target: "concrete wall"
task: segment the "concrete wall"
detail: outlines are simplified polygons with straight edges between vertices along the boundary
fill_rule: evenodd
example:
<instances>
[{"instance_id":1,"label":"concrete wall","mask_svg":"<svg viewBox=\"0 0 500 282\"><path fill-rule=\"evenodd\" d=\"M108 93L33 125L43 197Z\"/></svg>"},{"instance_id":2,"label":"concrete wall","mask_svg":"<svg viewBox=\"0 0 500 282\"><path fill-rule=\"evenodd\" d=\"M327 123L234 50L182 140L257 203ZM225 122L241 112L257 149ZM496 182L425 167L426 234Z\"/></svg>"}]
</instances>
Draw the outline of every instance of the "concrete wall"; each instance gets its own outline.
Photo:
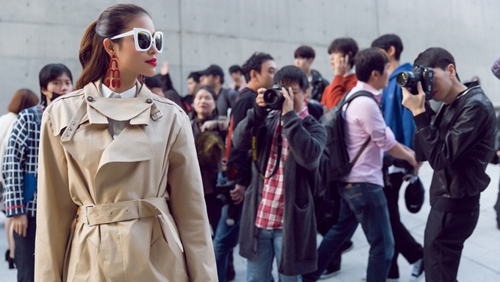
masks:
<instances>
[{"instance_id":1,"label":"concrete wall","mask_svg":"<svg viewBox=\"0 0 500 282\"><path fill-rule=\"evenodd\" d=\"M149 11L157 29L165 32L167 50L159 56L159 61L169 60L175 88L182 94L186 93L185 80L190 71L203 69L212 63L217 63L226 71L231 64L242 64L254 51L264 51L273 55L279 67L293 63L293 52L300 44L308 44L315 48L317 55L312 68L319 70L329 81L334 74L329 65L327 47L334 38L348 36L355 38L361 48L368 47L373 39L385 33L396 33L402 37L405 48L402 55L402 61L413 61L417 55L428 47L439 46L448 49L455 57L459 74L463 80L468 80L474 75L478 75L485 91L496 105L500 105L500 83L491 73L490 68L494 60L500 56L500 30L498 16L500 0L454 0L442 1L428 0L412 1L378 0L256 0L249 1L235 0L170 0L146 1L130 0ZM120 1L102 0L64 1L58 0L0 0L0 92L0 114L4 114L11 96L19 88L28 87L38 93L38 71L47 63L60 62L65 64L72 70L75 83L81 70L78 58L80 40L87 26L107 7ZM231 79L226 74L226 82Z\"/></svg>"}]
</instances>

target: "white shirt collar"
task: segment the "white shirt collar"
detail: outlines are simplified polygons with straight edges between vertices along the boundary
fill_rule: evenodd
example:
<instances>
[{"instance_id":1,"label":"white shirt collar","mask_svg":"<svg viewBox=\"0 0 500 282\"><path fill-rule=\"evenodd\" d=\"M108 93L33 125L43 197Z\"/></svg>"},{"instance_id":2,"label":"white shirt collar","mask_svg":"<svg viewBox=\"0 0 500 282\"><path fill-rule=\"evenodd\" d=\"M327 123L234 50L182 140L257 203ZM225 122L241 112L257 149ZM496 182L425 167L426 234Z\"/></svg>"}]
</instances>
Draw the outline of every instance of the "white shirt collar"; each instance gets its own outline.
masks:
<instances>
[{"instance_id":1,"label":"white shirt collar","mask_svg":"<svg viewBox=\"0 0 500 282\"><path fill-rule=\"evenodd\" d=\"M136 96L136 85L133 86L133 87L121 93L116 93L119 94L120 94L122 98L135 98ZM103 95L103 97L108 98L114 92L104 84L102 84L102 88L101 91Z\"/></svg>"}]
</instances>

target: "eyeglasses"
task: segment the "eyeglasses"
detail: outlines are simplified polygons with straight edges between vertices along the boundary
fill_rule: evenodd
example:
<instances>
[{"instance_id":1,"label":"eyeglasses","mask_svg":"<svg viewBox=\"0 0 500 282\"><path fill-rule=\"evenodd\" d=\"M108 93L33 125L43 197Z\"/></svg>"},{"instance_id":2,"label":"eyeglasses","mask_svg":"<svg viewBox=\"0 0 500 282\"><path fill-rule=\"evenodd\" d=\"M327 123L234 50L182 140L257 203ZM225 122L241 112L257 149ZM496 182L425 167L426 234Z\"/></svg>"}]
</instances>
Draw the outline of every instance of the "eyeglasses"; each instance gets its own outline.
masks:
<instances>
[{"instance_id":1,"label":"eyeglasses","mask_svg":"<svg viewBox=\"0 0 500 282\"><path fill-rule=\"evenodd\" d=\"M133 35L134 39L135 47L137 51L148 51L154 43L156 50L161 54L163 50L163 32L157 31L152 35L150 31L145 29L139 28L133 28L133 30L117 35L110 39L113 40Z\"/></svg>"}]
</instances>

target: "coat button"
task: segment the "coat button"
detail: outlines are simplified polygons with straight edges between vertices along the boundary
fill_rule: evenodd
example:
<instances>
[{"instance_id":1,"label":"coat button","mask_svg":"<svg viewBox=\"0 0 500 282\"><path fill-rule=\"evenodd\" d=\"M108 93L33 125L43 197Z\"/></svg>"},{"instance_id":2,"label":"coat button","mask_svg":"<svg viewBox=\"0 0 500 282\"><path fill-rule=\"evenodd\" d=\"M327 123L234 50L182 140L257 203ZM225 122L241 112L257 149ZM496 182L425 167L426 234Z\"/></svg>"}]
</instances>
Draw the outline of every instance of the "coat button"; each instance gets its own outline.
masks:
<instances>
[{"instance_id":1,"label":"coat button","mask_svg":"<svg viewBox=\"0 0 500 282\"><path fill-rule=\"evenodd\" d=\"M152 103L152 99L148 99L147 98L146 103L151 104Z\"/></svg>"},{"instance_id":2,"label":"coat button","mask_svg":"<svg viewBox=\"0 0 500 282\"><path fill-rule=\"evenodd\" d=\"M89 102L93 102L94 100L95 99L91 96L88 96L87 99Z\"/></svg>"}]
</instances>

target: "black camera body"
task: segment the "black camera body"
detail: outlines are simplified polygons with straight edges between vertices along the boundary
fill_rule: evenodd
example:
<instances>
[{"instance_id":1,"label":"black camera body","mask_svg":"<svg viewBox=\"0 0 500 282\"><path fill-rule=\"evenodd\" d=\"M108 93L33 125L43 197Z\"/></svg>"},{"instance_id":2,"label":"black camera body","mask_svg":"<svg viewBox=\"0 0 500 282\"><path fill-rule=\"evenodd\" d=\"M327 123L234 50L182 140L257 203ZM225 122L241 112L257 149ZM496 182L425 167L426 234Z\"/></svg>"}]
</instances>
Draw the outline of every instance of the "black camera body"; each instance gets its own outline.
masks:
<instances>
[{"instance_id":1,"label":"black camera body","mask_svg":"<svg viewBox=\"0 0 500 282\"><path fill-rule=\"evenodd\" d=\"M281 110L285 99L280 91L280 90L285 89L286 92L286 88L280 85L276 84L271 87L273 88L266 89L263 95L263 98L266 104L269 109L277 110Z\"/></svg>"},{"instance_id":2,"label":"black camera body","mask_svg":"<svg viewBox=\"0 0 500 282\"><path fill-rule=\"evenodd\" d=\"M215 202L216 205L222 208L223 206L228 205L228 219L226 219L226 225L230 226L234 225L239 218L239 209L232 200L230 195L230 191L234 189L236 184L234 180L229 180L225 177L218 179L217 183L215 187L215 191L216 195Z\"/></svg>"},{"instance_id":3,"label":"black camera body","mask_svg":"<svg viewBox=\"0 0 500 282\"><path fill-rule=\"evenodd\" d=\"M428 100L432 99L433 91L434 73L432 68L421 66L414 66L412 71L404 72L399 73L396 78L396 82L399 86L407 88L412 94L417 95L418 93L417 83L420 81L423 90L425 94L425 99Z\"/></svg>"}]
</instances>

